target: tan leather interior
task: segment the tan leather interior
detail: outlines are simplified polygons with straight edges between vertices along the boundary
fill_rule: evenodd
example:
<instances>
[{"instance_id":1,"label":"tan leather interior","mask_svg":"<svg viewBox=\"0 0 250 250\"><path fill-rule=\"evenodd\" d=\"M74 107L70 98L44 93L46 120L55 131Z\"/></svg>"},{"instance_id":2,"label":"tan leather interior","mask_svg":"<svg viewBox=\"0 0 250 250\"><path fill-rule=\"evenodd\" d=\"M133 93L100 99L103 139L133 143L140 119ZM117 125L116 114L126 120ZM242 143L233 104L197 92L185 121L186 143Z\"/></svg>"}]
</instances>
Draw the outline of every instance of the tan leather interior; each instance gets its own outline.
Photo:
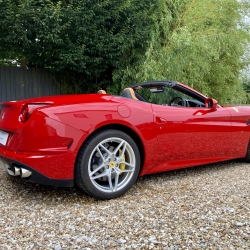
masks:
<instances>
[{"instance_id":1,"label":"tan leather interior","mask_svg":"<svg viewBox=\"0 0 250 250\"><path fill-rule=\"evenodd\" d=\"M122 96L130 98L135 100L139 100L138 99L135 95L134 90L131 88L125 88L122 93Z\"/></svg>"},{"instance_id":2,"label":"tan leather interior","mask_svg":"<svg viewBox=\"0 0 250 250\"><path fill-rule=\"evenodd\" d=\"M106 94L106 91L102 90L100 90L96 93L101 94Z\"/></svg>"}]
</instances>

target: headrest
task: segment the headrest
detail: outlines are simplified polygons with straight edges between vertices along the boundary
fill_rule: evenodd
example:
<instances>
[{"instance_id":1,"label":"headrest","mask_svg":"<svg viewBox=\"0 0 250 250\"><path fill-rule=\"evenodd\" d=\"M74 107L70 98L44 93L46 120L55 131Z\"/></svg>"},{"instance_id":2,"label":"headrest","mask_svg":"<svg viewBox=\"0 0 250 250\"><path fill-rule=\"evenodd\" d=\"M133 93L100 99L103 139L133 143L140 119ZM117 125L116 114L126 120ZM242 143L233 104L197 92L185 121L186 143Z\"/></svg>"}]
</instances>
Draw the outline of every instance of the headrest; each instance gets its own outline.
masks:
<instances>
[{"instance_id":1,"label":"headrest","mask_svg":"<svg viewBox=\"0 0 250 250\"><path fill-rule=\"evenodd\" d=\"M106 94L106 91L102 90L100 90L96 93L101 94Z\"/></svg>"},{"instance_id":2,"label":"headrest","mask_svg":"<svg viewBox=\"0 0 250 250\"><path fill-rule=\"evenodd\" d=\"M122 96L125 97L136 100L138 100L138 99L135 94L134 90L131 88L125 88L122 93Z\"/></svg>"}]
</instances>

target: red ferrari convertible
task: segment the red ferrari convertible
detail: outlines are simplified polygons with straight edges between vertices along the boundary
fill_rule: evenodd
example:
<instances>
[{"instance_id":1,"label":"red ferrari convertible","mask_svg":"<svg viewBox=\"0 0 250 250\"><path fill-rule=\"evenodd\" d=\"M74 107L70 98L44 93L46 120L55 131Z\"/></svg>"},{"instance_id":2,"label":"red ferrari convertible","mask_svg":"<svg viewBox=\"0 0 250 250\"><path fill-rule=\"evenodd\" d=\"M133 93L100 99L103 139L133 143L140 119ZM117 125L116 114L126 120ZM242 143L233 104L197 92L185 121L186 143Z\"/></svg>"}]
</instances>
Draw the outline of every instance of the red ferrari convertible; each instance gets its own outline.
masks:
<instances>
[{"instance_id":1,"label":"red ferrari convertible","mask_svg":"<svg viewBox=\"0 0 250 250\"><path fill-rule=\"evenodd\" d=\"M0 126L0 164L10 175L19 177L36 183L70 187L75 184L86 193L100 199L108 199L117 197L125 193L134 183L138 176L165 171L237 158L245 158L248 162L250 158L249 140L250 136L250 107L221 107L215 99L208 98L200 93L180 83L171 81L155 81L136 84L125 89L120 96L110 95L101 90L96 94L54 96L28 99L19 101L1 103Z\"/></svg>"}]
</instances>

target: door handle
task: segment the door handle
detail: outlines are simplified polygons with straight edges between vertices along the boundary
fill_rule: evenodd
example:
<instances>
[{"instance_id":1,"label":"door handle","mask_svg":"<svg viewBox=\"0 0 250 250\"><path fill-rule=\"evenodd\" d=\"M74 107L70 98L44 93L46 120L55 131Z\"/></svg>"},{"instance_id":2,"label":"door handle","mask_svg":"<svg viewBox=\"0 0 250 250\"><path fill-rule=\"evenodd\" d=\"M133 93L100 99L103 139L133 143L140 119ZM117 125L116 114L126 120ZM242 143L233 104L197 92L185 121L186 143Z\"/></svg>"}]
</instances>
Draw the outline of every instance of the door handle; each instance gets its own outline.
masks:
<instances>
[{"instance_id":1,"label":"door handle","mask_svg":"<svg viewBox=\"0 0 250 250\"><path fill-rule=\"evenodd\" d=\"M164 124L168 121L167 120L161 117L156 116L158 117L156 117L156 122L160 124Z\"/></svg>"}]
</instances>

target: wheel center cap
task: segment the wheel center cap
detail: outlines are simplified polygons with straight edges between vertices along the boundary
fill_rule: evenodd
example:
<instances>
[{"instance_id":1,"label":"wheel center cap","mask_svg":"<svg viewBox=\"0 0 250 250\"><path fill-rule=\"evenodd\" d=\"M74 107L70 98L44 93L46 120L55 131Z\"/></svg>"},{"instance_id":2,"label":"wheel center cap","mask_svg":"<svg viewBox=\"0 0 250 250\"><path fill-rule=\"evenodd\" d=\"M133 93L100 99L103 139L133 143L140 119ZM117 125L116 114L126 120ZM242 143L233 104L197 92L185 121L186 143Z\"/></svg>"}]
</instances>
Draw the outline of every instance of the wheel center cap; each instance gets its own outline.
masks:
<instances>
[{"instance_id":1,"label":"wheel center cap","mask_svg":"<svg viewBox=\"0 0 250 250\"><path fill-rule=\"evenodd\" d=\"M111 167L109 168L114 168L115 166L115 162L113 161L111 161L109 165Z\"/></svg>"}]
</instances>

